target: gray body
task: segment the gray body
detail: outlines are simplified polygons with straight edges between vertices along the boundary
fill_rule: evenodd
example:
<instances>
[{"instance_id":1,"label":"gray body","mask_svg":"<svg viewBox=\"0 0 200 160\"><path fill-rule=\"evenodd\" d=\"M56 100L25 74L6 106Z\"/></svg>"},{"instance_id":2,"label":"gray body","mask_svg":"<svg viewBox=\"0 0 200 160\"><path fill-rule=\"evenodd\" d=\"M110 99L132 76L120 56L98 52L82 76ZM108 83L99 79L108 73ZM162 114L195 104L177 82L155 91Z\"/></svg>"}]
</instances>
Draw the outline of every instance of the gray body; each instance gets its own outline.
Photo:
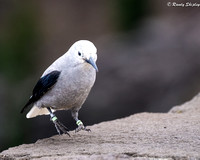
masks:
<instances>
[{"instance_id":1,"label":"gray body","mask_svg":"<svg viewBox=\"0 0 200 160\"><path fill-rule=\"evenodd\" d=\"M85 101L91 89L94 84L96 76L96 72L95 70L90 64L84 63L77 66L76 67L68 65L69 66L63 66L57 61L53 64L56 66L56 70L61 72L57 82L53 88L49 91L39 100L35 103L36 106L40 108L41 107L50 107L55 110L72 109L72 108L79 109ZM51 72L54 67L50 67L44 74L43 76Z\"/></svg>"}]
</instances>

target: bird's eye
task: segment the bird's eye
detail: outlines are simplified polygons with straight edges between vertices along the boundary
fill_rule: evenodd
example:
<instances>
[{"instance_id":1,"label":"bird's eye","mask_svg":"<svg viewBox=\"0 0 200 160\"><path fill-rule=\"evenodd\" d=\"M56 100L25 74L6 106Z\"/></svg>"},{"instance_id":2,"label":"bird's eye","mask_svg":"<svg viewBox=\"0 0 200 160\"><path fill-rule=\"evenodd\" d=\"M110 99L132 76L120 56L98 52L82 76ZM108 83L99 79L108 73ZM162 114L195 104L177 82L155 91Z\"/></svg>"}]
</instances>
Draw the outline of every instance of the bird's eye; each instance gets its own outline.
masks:
<instances>
[{"instance_id":1,"label":"bird's eye","mask_svg":"<svg viewBox=\"0 0 200 160\"><path fill-rule=\"evenodd\" d=\"M78 55L81 56L81 54L82 53L78 52Z\"/></svg>"}]
</instances>

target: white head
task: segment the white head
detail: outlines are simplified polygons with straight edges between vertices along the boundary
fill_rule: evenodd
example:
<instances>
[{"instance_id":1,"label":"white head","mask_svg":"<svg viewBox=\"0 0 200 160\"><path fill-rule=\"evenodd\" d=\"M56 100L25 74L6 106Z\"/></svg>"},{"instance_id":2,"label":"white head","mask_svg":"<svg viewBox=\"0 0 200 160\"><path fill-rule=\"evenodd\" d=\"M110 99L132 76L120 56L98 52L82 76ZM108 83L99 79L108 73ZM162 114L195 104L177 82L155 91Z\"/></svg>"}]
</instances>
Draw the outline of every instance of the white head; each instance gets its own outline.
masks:
<instances>
[{"instance_id":1,"label":"white head","mask_svg":"<svg viewBox=\"0 0 200 160\"><path fill-rule=\"evenodd\" d=\"M94 67L97 72L98 70L98 69L96 65L97 55L97 50L93 43L87 40L80 40L76 42L70 47L70 48L68 52L69 55L70 53L71 58L73 58L74 63L78 64L83 63L88 63Z\"/></svg>"}]
</instances>

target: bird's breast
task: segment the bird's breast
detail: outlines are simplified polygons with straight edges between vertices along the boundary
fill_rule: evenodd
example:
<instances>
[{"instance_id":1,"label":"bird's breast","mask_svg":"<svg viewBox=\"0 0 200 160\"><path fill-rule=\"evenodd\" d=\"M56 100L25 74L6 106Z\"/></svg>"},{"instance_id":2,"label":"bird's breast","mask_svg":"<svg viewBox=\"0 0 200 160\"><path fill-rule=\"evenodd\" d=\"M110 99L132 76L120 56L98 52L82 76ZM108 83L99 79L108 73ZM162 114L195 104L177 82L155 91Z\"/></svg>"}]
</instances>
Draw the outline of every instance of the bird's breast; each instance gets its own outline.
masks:
<instances>
[{"instance_id":1,"label":"bird's breast","mask_svg":"<svg viewBox=\"0 0 200 160\"><path fill-rule=\"evenodd\" d=\"M69 109L75 107L79 107L83 104L87 97L91 89L94 84L96 77L96 72L93 67L88 66L84 66L87 68L83 69L75 68L71 68L71 70L63 70L60 75L56 84L55 85L43 99L45 106L51 105L52 108L57 109Z\"/></svg>"}]
</instances>

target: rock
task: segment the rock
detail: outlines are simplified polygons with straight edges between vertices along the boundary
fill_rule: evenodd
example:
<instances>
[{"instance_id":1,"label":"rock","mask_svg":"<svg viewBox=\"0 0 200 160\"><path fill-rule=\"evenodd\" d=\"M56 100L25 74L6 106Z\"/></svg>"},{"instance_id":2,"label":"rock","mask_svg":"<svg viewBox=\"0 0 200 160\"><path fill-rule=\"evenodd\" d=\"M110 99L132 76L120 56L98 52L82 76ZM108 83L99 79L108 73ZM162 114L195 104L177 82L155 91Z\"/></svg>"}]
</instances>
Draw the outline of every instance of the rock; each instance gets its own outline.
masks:
<instances>
[{"instance_id":1,"label":"rock","mask_svg":"<svg viewBox=\"0 0 200 160\"><path fill-rule=\"evenodd\" d=\"M10 159L16 159L20 160L29 159L43 160L48 159L52 160L54 159L58 160L63 159L110 159L133 159L146 160L161 159L165 160L184 159L200 159L200 117L198 113L188 114L186 112L181 114L173 113L142 113L129 116L129 117L101 123L88 127L93 131L87 132L83 131L76 133L72 131L70 132L71 136L65 135L56 135L49 138L42 139L32 144L25 144L10 148L0 153L0 159L5 160Z\"/></svg>"},{"instance_id":2,"label":"rock","mask_svg":"<svg viewBox=\"0 0 200 160\"><path fill-rule=\"evenodd\" d=\"M169 112L172 113L187 113L185 112L190 113L194 113L192 114L196 113L200 114L200 93L196 96L190 101L183 104L182 105L173 107Z\"/></svg>"},{"instance_id":3,"label":"rock","mask_svg":"<svg viewBox=\"0 0 200 160\"><path fill-rule=\"evenodd\" d=\"M142 160L157 159L170 160L179 159L200 159L200 117L199 115L200 93L196 97L180 106L173 107L168 113L143 113L132 115L128 117L111 121L100 123L89 127L93 132L88 132L82 131L78 133L71 131L71 138L67 135L57 135L47 138L39 140L32 144L25 144L10 148L0 153L0 159L5 160L19 159L17 160L32 159L40 160L47 159L84 159L136 159Z\"/></svg>"}]
</instances>

